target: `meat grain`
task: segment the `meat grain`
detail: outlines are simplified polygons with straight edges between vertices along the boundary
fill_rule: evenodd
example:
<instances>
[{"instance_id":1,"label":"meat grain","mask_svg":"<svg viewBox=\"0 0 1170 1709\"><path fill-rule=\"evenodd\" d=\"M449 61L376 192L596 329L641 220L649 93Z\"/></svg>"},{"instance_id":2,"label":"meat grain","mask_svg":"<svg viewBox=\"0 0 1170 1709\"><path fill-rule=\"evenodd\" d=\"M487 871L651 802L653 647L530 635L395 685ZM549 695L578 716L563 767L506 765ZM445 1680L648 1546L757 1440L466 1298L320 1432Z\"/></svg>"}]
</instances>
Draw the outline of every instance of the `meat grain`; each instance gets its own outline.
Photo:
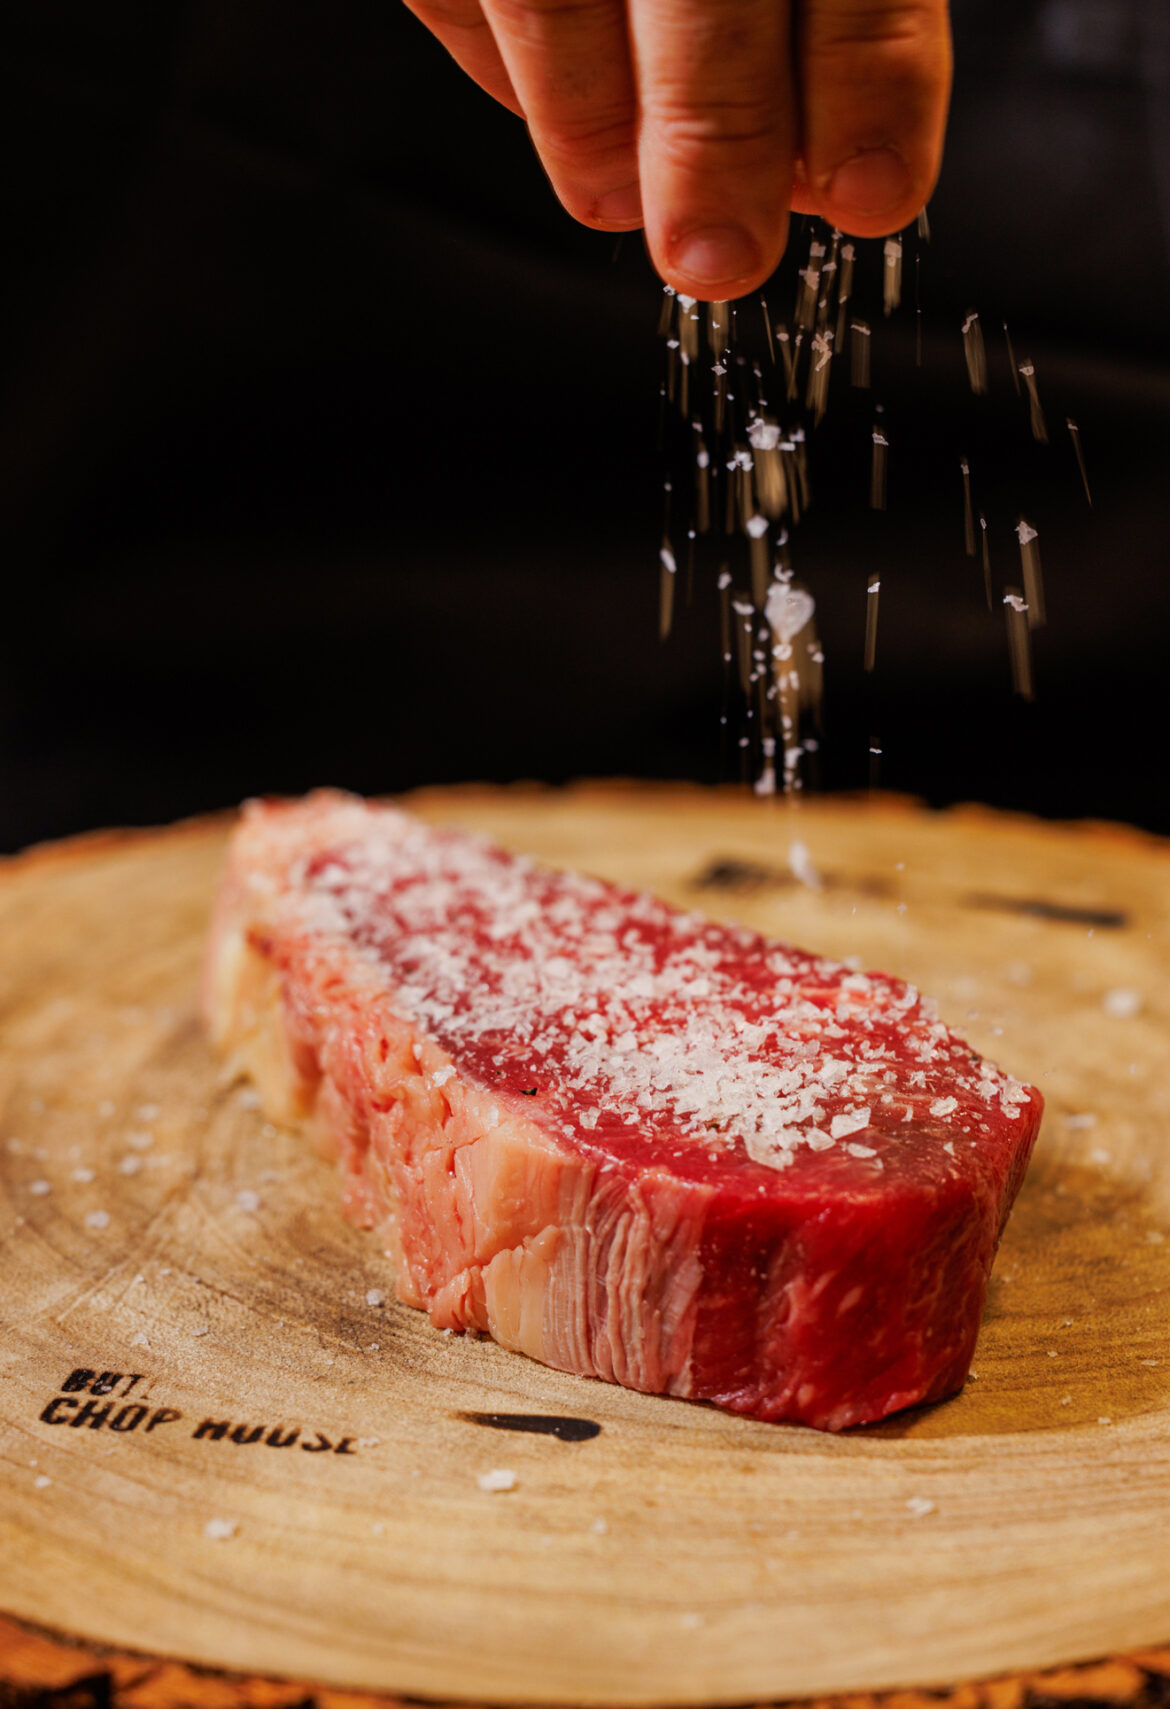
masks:
<instances>
[{"instance_id":1,"label":"meat grain","mask_svg":"<svg viewBox=\"0 0 1170 1709\"><path fill-rule=\"evenodd\" d=\"M553 871L457 832L432 830L404 813L326 791L297 803L252 803L237 828L211 930L203 990L212 1040L255 1080L270 1118L305 1124L340 1164L346 1216L378 1233L392 1261L398 1296L445 1329L474 1329L551 1367L833 1431L956 1391L970 1366L996 1244L1026 1168L1043 1109L1040 1095L978 1057L909 985L838 964L580 875Z\"/></svg>"}]
</instances>

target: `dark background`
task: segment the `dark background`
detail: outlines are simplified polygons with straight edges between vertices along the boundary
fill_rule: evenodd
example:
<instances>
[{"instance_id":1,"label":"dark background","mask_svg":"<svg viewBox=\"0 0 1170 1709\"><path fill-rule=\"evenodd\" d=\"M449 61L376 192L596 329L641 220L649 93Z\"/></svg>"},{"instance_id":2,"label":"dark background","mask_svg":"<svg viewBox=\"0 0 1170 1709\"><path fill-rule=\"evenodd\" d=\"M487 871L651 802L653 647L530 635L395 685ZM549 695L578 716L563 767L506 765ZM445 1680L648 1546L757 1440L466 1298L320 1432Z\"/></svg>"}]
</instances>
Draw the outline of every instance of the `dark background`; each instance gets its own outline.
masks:
<instances>
[{"instance_id":1,"label":"dark background","mask_svg":"<svg viewBox=\"0 0 1170 1709\"><path fill-rule=\"evenodd\" d=\"M372 792L465 778L722 775L718 624L705 570L667 645L657 643L659 289L635 236L620 243L574 226L549 192L519 123L480 95L395 0L109 0L101 7L36 0L2 26L3 264L0 268L0 511L6 596L0 644L0 847L103 824L153 821L326 781ZM924 364L915 366L912 305L883 327L870 399L839 385L813 448L814 507L793 538L794 567L816 594L828 660L823 784L863 786L874 735L884 749L881 783L941 802L972 797L1060 816L1112 816L1168 831L1166 668L1170 634L1170 12L1164 0L963 0L955 9L958 68L948 154L920 264ZM979 572L963 554L959 453L970 454L994 545L996 589L1018 577L1012 525L1022 511L1039 527L1050 621L1036 637L1036 702L1013 698L1001 610L986 611ZM1031 441L998 330L1006 317L1017 353L1034 359L1052 436L1047 448ZM889 510L867 510L870 405L882 399L891 440ZM992 391L975 400L966 382L958 325L973 306L987 328ZM883 572L878 671L861 669L866 575ZM1095 505L1085 505L1064 419L1081 428ZM880 243L862 258L867 290L880 278ZM785 312L790 275L769 290L773 312Z\"/></svg>"}]
</instances>

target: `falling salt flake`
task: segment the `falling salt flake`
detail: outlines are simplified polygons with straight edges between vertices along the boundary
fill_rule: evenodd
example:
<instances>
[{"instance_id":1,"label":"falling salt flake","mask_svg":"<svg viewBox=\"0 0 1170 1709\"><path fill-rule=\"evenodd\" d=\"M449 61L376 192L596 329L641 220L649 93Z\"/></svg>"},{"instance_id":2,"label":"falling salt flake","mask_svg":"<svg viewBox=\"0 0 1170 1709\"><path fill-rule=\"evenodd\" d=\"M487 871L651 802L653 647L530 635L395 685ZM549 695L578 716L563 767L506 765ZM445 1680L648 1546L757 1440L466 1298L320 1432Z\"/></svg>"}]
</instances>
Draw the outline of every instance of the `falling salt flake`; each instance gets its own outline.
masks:
<instances>
[{"instance_id":1,"label":"falling salt flake","mask_svg":"<svg viewBox=\"0 0 1170 1709\"><path fill-rule=\"evenodd\" d=\"M1059 1356L1057 1349L1047 1349L1046 1353L1049 1358L1054 1359Z\"/></svg>"},{"instance_id":2,"label":"falling salt flake","mask_svg":"<svg viewBox=\"0 0 1170 1709\"><path fill-rule=\"evenodd\" d=\"M94 1171L90 1168L81 1166L74 1169L71 1174L71 1178L75 1183L82 1184L90 1184L95 1178Z\"/></svg>"},{"instance_id":3,"label":"falling salt flake","mask_svg":"<svg viewBox=\"0 0 1170 1709\"><path fill-rule=\"evenodd\" d=\"M1096 1126L1098 1121L1097 1114L1090 1112L1069 1114L1066 1118L1066 1126L1073 1130L1081 1130L1090 1129Z\"/></svg>"},{"instance_id":4,"label":"falling salt flake","mask_svg":"<svg viewBox=\"0 0 1170 1709\"><path fill-rule=\"evenodd\" d=\"M509 1470L496 1468L477 1476L477 1484L480 1490L489 1493L500 1493L510 1491L516 1487L518 1479L515 1473Z\"/></svg>"},{"instance_id":5,"label":"falling salt flake","mask_svg":"<svg viewBox=\"0 0 1170 1709\"><path fill-rule=\"evenodd\" d=\"M679 1615L679 1625L685 1629L696 1629L704 1623L704 1617L702 1613L696 1612L687 1612Z\"/></svg>"},{"instance_id":6,"label":"falling salt flake","mask_svg":"<svg viewBox=\"0 0 1170 1709\"><path fill-rule=\"evenodd\" d=\"M913 1517L923 1517L936 1511L936 1503L928 1498L917 1496L909 1498L906 1502L906 1507Z\"/></svg>"},{"instance_id":7,"label":"falling salt flake","mask_svg":"<svg viewBox=\"0 0 1170 1709\"><path fill-rule=\"evenodd\" d=\"M953 1113L958 1107L958 1101L954 1096L935 1099L929 1107L930 1115L936 1117L946 1117Z\"/></svg>"},{"instance_id":8,"label":"falling salt flake","mask_svg":"<svg viewBox=\"0 0 1170 1709\"><path fill-rule=\"evenodd\" d=\"M28 1190L31 1195L40 1197L49 1195L52 1190L50 1181L41 1179L31 1183Z\"/></svg>"},{"instance_id":9,"label":"falling salt flake","mask_svg":"<svg viewBox=\"0 0 1170 1709\"><path fill-rule=\"evenodd\" d=\"M598 1517L593 1520L590 1527L591 1532L596 1535L604 1535L608 1533L608 1523L604 1517Z\"/></svg>"},{"instance_id":10,"label":"falling salt flake","mask_svg":"<svg viewBox=\"0 0 1170 1709\"><path fill-rule=\"evenodd\" d=\"M1147 1368L1154 1368L1158 1366L1160 1362L1157 1358L1144 1358L1139 1360L1139 1364Z\"/></svg>"},{"instance_id":11,"label":"falling salt flake","mask_svg":"<svg viewBox=\"0 0 1170 1709\"><path fill-rule=\"evenodd\" d=\"M790 870L799 883L813 890L819 890L822 886L822 880L806 845L800 841L792 841L788 849L788 862Z\"/></svg>"},{"instance_id":12,"label":"falling salt flake","mask_svg":"<svg viewBox=\"0 0 1170 1709\"><path fill-rule=\"evenodd\" d=\"M143 1165L142 1158L134 1154L127 1154L120 1159L117 1166L119 1173L128 1176L134 1175L140 1171Z\"/></svg>"},{"instance_id":13,"label":"falling salt flake","mask_svg":"<svg viewBox=\"0 0 1170 1709\"><path fill-rule=\"evenodd\" d=\"M85 1225L89 1228L96 1230L104 1230L110 1225L110 1217L108 1212L99 1209L89 1212L85 1218Z\"/></svg>"},{"instance_id":14,"label":"falling salt flake","mask_svg":"<svg viewBox=\"0 0 1170 1709\"><path fill-rule=\"evenodd\" d=\"M1067 1406L1071 1405L1071 1395L1065 1395L1061 1397L1060 1404L1063 1406Z\"/></svg>"},{"instance_id":15,"label":"falling salt flake","mask_svg":"<svg viewBox=\"0 0 1170 1709\"><path fill-rule=\"evenodd\" d=\"M778 580L769 589L765 606L765 617L777 642L791 643L811 621L815 612L815 601L807 591L796 587L790 582Z\"/></svg>"},{"instance_id":16,"label":"falling salt flake","mask_svg":"<svg viewBox=\"0 0 1170 1709\"><path fill-rule=\"evenodd\" d=\"M209 1540L220 1541L230 1540L236 1535L239 1524L238 1520L223 1518L212 1518L205 1523L204 1534Z\"/></svg>"},{"instance_id":17,"label":"falling salt flake","mask_svg":"<svg viewBox=\"0 0 1170 1709\"><path fill-rule=\"evenodd\" d=\"M1119 987L1108 990L1102 998L1102 1006L1106 1014L1115 1019L1129 1019L1139 1014L1143 1006L1143 998L1140 992L1132 988Z\"/></svg>"},{"instance_id":18,"label":"falling salt flake","mask_svg":"<svg viewBox=\"0 0 1170 1709\"><path fill-rule=\"evenodd\" d=\"M149 1348L150 1344L148 1339L143 1332L139 1331L131 1337L131 1345Z\"/></svg>"}]
</instances>

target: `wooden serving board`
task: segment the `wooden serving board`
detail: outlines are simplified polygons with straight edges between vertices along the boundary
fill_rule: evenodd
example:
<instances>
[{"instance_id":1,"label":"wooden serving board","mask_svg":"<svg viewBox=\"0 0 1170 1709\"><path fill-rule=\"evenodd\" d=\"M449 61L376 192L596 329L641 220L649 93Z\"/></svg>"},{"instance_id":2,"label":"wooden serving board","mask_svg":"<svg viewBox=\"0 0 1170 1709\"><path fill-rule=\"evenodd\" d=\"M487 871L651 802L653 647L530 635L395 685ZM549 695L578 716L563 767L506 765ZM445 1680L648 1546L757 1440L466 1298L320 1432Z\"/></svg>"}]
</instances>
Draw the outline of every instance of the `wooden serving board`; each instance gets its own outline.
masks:
<instances>
[{"instance_id":1,"label":"wooden serving board","mask_svg":"<svg viewBox=\"0 0 1170 1709\"><path fill-rule=\"evenodd\" d=\"M757 1423L548 1371L485 1342L444 1335L396 1304L377 1244L342 1223L333 1174L292 1134L266 1124L247 1089L225 1084L201 1037L193 1004L202 937L228 827L222 820L37 849L0 870L0 1607L14 1617L121 1649L346 1688L509 1703L709 1704L949 1682L1113 1654L1170 1639L1170 978L1170 866L1165 845L1132 831L1048 826L969 809L936 816L898 802L808 801L794 809L725 792L614 787L427 793L413 802L430 820L462 823L549 861L570 864L917 982L981 1050L1045 1090L1049 1113L997 1264L973 1382L954 1401L837 1437ZM805 845L821 887L792 877L792 843ZM508 1490L479 1487L493 1469L514 1474ZM547 1421L520 1431L486 1414Z\"/></svg>"}]
</instances>

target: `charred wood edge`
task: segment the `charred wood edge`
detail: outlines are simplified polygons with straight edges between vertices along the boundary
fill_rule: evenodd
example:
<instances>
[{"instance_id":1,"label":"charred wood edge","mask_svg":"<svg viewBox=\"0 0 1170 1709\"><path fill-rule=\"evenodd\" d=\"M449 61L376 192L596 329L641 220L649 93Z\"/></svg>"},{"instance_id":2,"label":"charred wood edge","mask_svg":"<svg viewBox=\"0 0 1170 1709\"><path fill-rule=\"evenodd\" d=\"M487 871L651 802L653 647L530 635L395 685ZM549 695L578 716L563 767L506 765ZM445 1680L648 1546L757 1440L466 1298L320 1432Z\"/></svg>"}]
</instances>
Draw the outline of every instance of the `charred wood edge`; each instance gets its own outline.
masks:
<instances>
[{"instance_id":1,"label":"charred wood edge","mask_svg":"<svg viewBox=\"0 0 1170 1709\"><path fill-rule=\"evenodd\" d=\"M962 905L972 908L1032 916L1051 923L1079 925L1110 930L1122 930L1130 923L1128 913L1118 908L1065 904L1040 897L1020 897L976 891L960 899ZM768 889L792 888L802 882L795 874L780 867L734 857L715 857L690 880L691 887L700 890L712 889L748 895ZM874 896L892 895L894 886L879 876L847 876L830 872L819 873L820 887L826 890L844 890Z\"/></svg>"},{"instance_id":2,"label":"charred wood edge","mask_svg":"<svg viewBox=\"0 0 1170 1709\"><path fill-rule=\"evenodd\" d=\"M753 894L769 888L793 888L805 883L788 869L735 857L714 857L689 881L692 888L700 890L712 889L741 894ZM883 897L893 894L893 885L879 876L852 875L846 876L829 872L819 872L819 888Z\"/></svg>"},{"instance_id":3,"label":"charred wood edge","mask_svg":"<svg viewBox=\"0 0 1170 1709\"><path fill-rule=\"evenodd\" d=\"M74 1641L63 1635L0 1615L0 1709L405 1709L420 1699L239 1674ZM884 1693L852 1693L803 1701L802 1709L1170 1709L1170 1647L1136 1651L1101 1661L1039 1672L1013 1674L935 1691L903 1690Z\"/></svg>"}]
</instances>

